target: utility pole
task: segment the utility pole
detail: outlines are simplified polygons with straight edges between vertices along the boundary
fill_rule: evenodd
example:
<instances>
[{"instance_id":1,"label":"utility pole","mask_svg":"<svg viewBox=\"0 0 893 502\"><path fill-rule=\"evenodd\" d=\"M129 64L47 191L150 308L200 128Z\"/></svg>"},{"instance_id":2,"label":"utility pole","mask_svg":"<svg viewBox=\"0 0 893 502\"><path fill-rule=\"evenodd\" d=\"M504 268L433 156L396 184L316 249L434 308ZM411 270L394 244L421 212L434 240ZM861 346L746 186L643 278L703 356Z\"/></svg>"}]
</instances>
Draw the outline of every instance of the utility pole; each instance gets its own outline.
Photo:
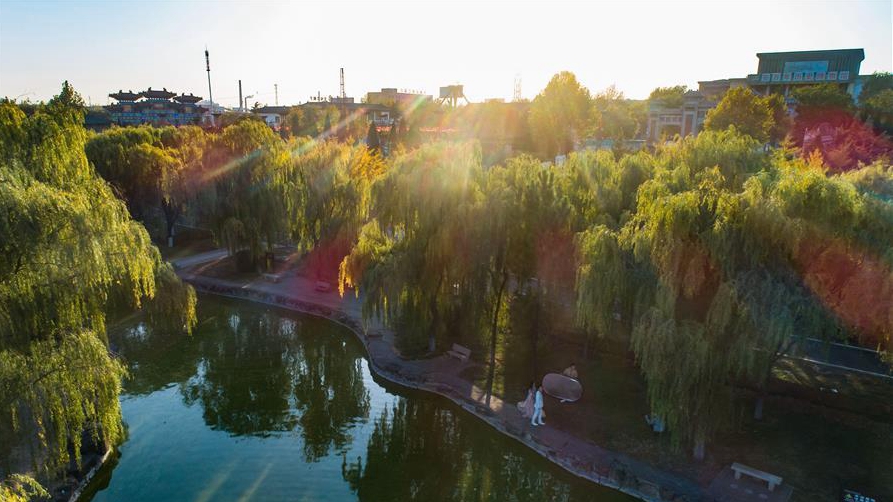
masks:
<instances>
[{"instance_id":1,"label":"utility pole","mask_svg":"<svg viewBox=\"0 0 893 502\"><path fill-rule=\"evenodd\" d=\"M342 99L346 98L345 83L344 73L344 69L340 67L340 96Z\"/></svg>"},{"instance_id":2,"label":"utility pole","mask_svg":"<svg viewBox=\"0 0 893 502\"><path fill-rule=\"evenodd\" d=\"M521 78L520 74L516 74L515 78L514 87L513 102L520 102L522 99L521 82Z\"/></svg>"},{"instance_id":3,"label":"utility pole","mask_svg":"<svg viewBox=\"0 0 893 502\"><path fill-rule=\"evenodd\" d=\"M209 108L213 113L213 104L212 91L210 75L209 52L206 46L205 52L206 64L206 69L208 81L209 93L209 101L210 105Z\"/></svg>"},{"instance_id":4,"label":"utility pole","mask_svg":"<svg viewBox=\"0 0 893 502\"><path fill-rule=\"evenodd\" d=\"M243 104L242 93L242 84L240 79L238 80L239 96L239 111L243 111L242 108Z\"/></svg>"},{"instance_id":5,"label":"utility pole","mask_svg":"<svg viewBox=\"0 0 893 502\"><path fill-rule=\"evenodd\" d=\"M275 105L278 106L278 84L274 84L275 100Z\"/></svg>"}]
</instances>

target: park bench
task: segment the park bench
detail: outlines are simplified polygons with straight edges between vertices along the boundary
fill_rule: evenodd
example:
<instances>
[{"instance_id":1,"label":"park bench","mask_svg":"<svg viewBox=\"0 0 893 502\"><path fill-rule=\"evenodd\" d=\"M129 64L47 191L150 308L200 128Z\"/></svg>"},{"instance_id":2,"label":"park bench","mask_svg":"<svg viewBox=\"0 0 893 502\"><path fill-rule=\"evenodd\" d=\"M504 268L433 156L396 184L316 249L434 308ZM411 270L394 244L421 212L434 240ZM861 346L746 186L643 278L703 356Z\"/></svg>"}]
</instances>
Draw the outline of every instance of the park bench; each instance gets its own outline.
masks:
<instances>
[{"instance_id":1,"label":"park bench","mask_svg":"<svg viewBox=\"0 0 893 502\"><path fill-rule=\"evenodd\" d=\"M453 343L451 350L448 351L447 354L458 359L462 361L466 361L470 358L471 350L463 346Z\"/></svg>"},{"instance_id":2,"label":"park bench","mask_svg":"<svg viewBox=\"0 0 893 502\"><path fill-rule=\"evenodd\" d=\"M328 292L332 289L329 283L325 281L317 281L315 285L315 290L319 292Z\"/></svg>"},{"instance_id":3,"label":"park bench","mask_svg":"<svg viewBox=\"0 0 893 502\"><path fill-rule=\"evenodd\" d=\"M763 480L768 482L768 487L770 491L773 491L775 487L782 483L782 478L778 476L768 473L759 470L736 462L732 464L731 468L735 473L735 479L740 479L741 474L743 473L753 478Z\"/></svg>"},{"instance_id":4,"label":"park bench","mask_svg":"<svg viewBox=\"0 0 893 502\"><path fill-rule=\"evenodd\" d=\"M262 275L264 279L271 282L276 283L280 282L281 277L279 274L263 273Z\"/></svg>"}]
</instances>

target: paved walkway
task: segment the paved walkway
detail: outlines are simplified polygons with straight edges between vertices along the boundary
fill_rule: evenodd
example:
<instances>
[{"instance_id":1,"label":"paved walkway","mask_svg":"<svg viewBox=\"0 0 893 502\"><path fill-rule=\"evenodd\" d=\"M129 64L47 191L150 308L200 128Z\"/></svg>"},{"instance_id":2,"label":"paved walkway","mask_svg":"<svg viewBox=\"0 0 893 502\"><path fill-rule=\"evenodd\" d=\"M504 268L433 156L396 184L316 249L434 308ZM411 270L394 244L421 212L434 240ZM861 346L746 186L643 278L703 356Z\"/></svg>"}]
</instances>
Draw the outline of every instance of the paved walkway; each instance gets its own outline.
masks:
<instances>
[{"instance_id":1,"label":"paved walkway","mask_svg":"<svg viewBox=\"0 0 893 502\"><path fill-rule=\"evenodd\" d=\"M195 286L198 291L270 304L328 318L349 328L361 339L367 349L370 367L379 376L402 386L430 391L442 395L503 433L523 443L539 454L576 475L648 501L705 501L703 487L691 480L655 468L619 453L613 452L550 425L532 428L513 403L505 403L495 394L487 406L485 391L460 375L463 369L474 363L463 363L447 356L421 360L405 359L395 350L395 333L377 321L363 323L361 302L351 291L340 297L334 285L331 292L316 291L316 281L286 273L275 283L263 278L240 282L209 277L202 274L202 270L225 257L225 253L214 251L173 261L181 277Z\"/></svg>"}]
</instances>

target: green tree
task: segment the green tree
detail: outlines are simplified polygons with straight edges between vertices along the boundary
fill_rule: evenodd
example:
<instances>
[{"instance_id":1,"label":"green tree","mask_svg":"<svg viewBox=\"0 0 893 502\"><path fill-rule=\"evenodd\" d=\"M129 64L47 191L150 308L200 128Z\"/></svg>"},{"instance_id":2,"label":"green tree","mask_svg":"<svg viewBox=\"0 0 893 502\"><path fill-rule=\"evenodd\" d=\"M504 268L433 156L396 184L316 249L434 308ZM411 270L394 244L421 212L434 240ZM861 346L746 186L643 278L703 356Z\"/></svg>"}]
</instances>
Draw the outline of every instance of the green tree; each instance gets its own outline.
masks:
<instances>
[{"instance_id":1,"label":"green tree","mask_svg":"<svg viewBox=\"0 0 893 502\"><path fill-rule=\"evenodd\" d=\"M796 102L798 114L802 114L819 113L831 111L850 111L853 107L853 98L836 84L830 83L812 85L798 87L791 93Z\"/></svg>"},{"instance_id":2,"label":"green tree","mask_svg":"<svg viewBox=\"0 0 893 502\"><path fill-rule=\"evenodd\" d=\"M611 86L604 91L598 94L593 98L592 113L593 134L598 138L615 140L621 142L635 137L640 127L633 104L624 98L623 93Z\"/></svg>"},{"instance_id":3,"label":"green tree","mask_svg":"<svg viewBox=\"0 0 893 502\"><path fill-rule=\"evenodd\" d=\"M682 106L683 102L683 96L688 90L687 86L683 85L678 85L676 86L655 88L650 94L648 100L649 104L657 105L666 108L678 108Z\"/></svg>"},{"instance_id":4,"label":"green tree","mask_svg":"<svg viewBox=\"0 0 893 502\"><path fill-rule=\"evenodd\" d=\"M90 166L83 151L87 136L78 97L66 84L61 95L27 116L12 103L0 104L0 320L0 458L10 466L10 453L17 448L32 452L32 467L41 473L50 472L72 460L70 452L79 452L83 433L87 432L98 442L108 445L121 440L123 432L118 399L123 366L110 356L105 333L105 316L111 309L150 306L166 313L168 324L188 333L195 322L195 294L190 287L182 285L151 243L145 229L129 217L127 210ZM163 304L152 304L152 299L168 293Z\"/></svg>"},{"instance_id":5,"label":"green tree","mask_svg":"<svg viewBox=\"0 0 893 502\"><path fill-rule=\"evenodd\" d=\"M253 269L262 251L269 251L285 231L285 204L281 192L274 186L273 179L288 164L290 156L285 144L264 122L253 120L244 120L226 128L214 140L207 150L203 162L203 177L210 192L203 210L217 241L239 257L239 268Z\"/></svg>"},{"instance_id":6,"label":"green tree","mask_svg":"<svg viewBox=\"0 0 893 502\"><path fill-rule=\"evenodd\" d=\"M752 137L764 143L771 141L776 142L784 137L786 120L786 107L783 97L777 94L773 94L766 96L759 96L748 88L738 87L729 90L715 108L709 111L704 124L704 128L710 130L723 130L733 126L739 131Z\"/></svg>"},{"instance_id":7,"label":"green tree","mask_svg":"<svg viewBox=\"0 0 893 502\"><path fill-rule=\"evenodd\" d=\"M589 91L579 83L573 73L565 71L554 75L547 86L534 100L531 105L529 118L532 136L540 154L544 157L551 158L556 155L569 153L573 148L574 143L586 129L590 115L591 100Z\"/></svg>"},{"instance_id":8,"label":"green tree","mask_svg":"<svg viewBox=\"0 0 893 502\"><path fill-rule=\"evenodd\" d=\"M378 131L376 125L370 121L370 122L366 138L366 145L371 151L376 153L380 153L381 149L381 143L379 137Z\"/></svg>"},{"instance_id":9,"label":"green tree","mask_svg":"<svg viewBox=\"0 0 893 502\"><path fill-rule=\"evenodd\" d=\"M866 99L861 100L863 113L868 120L876 127L887 133L888 135L893 134L893 89L886 89L878 92Z\"/></svg>"},{"instance_id":10,"label":"green tree","mask_svg":"<svg viewBox=\"0 0 893 502\"><path fill-rule=\"evenodd\" d=\"M885 91L893 90L893 75L889 72L876 72L863 80L862 88L858 97L860 105L864 105L878 94Z\"/></svg>"},{"instance_id":11,"label":"green tree","mask_svg":"<svg viewBox=\"0 0 893 502\"><path fill-rule=\"evenodd\" d=\"M304 132L303 128L305 120L305 115L304 110L300 107L297 106L290 108L283 120L283 130L285 133L285 137L293 137L300 136Z\"/></svg>"},{"instance_id":12,"label":"green tree","mask_svg":"<svg viewBox=\"0 0 893 502\"><path fill-rule=\"evenodd\" d=\"M439 333L443 331L444 313L452 301L454 292L467 291L463 286L473 262L457 250L474 242L468 235L471 208L478 196L475 181L481 172L480 150L469 144L434 143L394 158L392 167L372 186L373 198L372 219L361 230L358 241L341 265L339 281L343 292L345 287L353 287L364 294L363 317L378 316L399 327L406 349L419 351L418 338L423 338L428 352L435 351Z\"/></svg>"},{"instance_id":13,"label":"green tree","mask_svg":"<svg viewBox=\"0 0 893 502\"><path fill-rule=\"evenodd\" d=\"M165 237L169 245L173 245L174 227L198 189L202 155L207 142L205 133L199 127L167 128L159 129L149 126L114 128L91 137L86 144L85 150L88 158L102 177L112 184L127 204L132 217L146 223L149 229L153 215L160 209L166 226Z\"/></svg>"}]
</instances>

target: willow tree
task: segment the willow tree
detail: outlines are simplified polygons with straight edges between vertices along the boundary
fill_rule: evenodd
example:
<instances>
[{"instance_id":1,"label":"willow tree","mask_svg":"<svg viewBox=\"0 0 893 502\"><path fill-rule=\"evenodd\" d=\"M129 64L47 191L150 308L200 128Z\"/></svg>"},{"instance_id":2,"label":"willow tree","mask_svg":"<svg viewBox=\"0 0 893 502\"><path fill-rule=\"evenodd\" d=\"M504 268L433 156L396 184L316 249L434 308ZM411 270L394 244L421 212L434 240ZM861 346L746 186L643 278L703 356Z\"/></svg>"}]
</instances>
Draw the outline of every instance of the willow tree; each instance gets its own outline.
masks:
<instances>
[{"instance_id":1,"label":"willow tree","mask_svg":"<svg viewBox=\"0 0 893 502\"><path fill-rule=\"evenodd\" d=\"M467 248L473 242L468 238L470 210L478 197L476 179L482 168L479 148L471 144L441 144L428 145L395 158L391 167L372 187L372 220L363 227L357 243L341 265L340 282L342 286L352 286L364 291L364 314L415 320L410 328L423 329L427 334L427 350L434 351L442 325L444 312L471 264Z\"/></svg>"},{"instance_id":2,"label":"willow tree","mask_svg":"<svg viewBox=\"0 0 893 502\"><path fill-rule=\"evenodd\" d=\"M632 276L627 269L625 253L621 247L616 234L601 224L578 235L577 242L578 258L580 265L577 272L576 285L577 297L576 302L577 322L587 332L594 331L602 336L611 331L618 317L620 302L629 303L627 296L634 290L629 282Z\"/></svg>"},{"instance_id":3,"label":"willow tree","mask_svg":"<svg viewBox=\"0 0 893 502\"><path fill-rule=\"evenodd\" d=\"M168 128L156 128L149 126L113 128L91 137L88 141L85 148L88 159L102 177L111 183L127 205L133 218L144 221L160 209L166 225L165 236L169 245L173 245L174 227L185 210L186 205L193 197L198 186L201 163L207 136L199 127Z\"/></svg>"},{"instance_id":4,"label":"willow tree","mask_svg":"<svg viewBox=\"0 0 893 502\"><path fill-rule=\"evenodd\" d=\"M508 265L518 294L526 295L533 300L534 311L530 331L532 377L538 373L538 349L541 342L542 318L548 322L552 313L551 305L562 300L561 294L570 289L573 279L573 238L570 226L571 211L566 197L561 191L560 174L555 166L544 169L537 159L525 155L508 160L501 171L508 179L510 194L514 201L508 235L509 240Z\"/></svg>"},{"instance_id":5,"label":"willow tree","mask_svg":"<svg viewBox=\"0 0 893 502\"><path fill-rule=\"evenodd\" d=\"M730 222L742 210L738 195L745 181L766 164L766 160L754 152L755 141L732 132L714 134L707 132L694 139L688 139L659 153L658 168L654 178L645 182L638 190L637 212L622 231L622 244L632 252L641 266L649 270L656 281L654 285L636 284L637 296L647 299L635 316L631 344L648 386L649 401L654 412L665 420L677 440L692 441L696 458L704 458L706 440L726 421L731 404L731 381L746 377L753 366L752 350L760 347L751 335L756 331L738 282L739 248L736 244L740 233ZM593 264L606 261L609 267L615 253L605 235L596 233L591 244ZM604 300L595 295L588 303L603 306Z\"/></svg>"},{"instance_id":6,"label":"willow tree","mask_svg":"<svg viewBox=\"0 0 893 502\"><path fill-rule=\"evenodd\" d=\"M290 154L285 144L273 131L262 122L254 120L243 120L226 128L208 147L204 156L202 179L210 193L204 211L217 240L231 252L245 258L240 265L245 268L253 268L262 252L271 250L273 245L285 232L285 204L275 184L277 174L288 165Z\"/></svg>"},{"instance_id":7,"label":"willow tree","mask_svg":"<svg viewBox=\"0 0 893 502\"><path fill-rule=\"evenodd\" d=\"M371 184L385 171L386 166L380 156L361 145L351 146L333 141L318 142L306 140L296 140L289 145L291 153L288 162L275 174L275 187L285 204L287 228L290 237L298 246L300 250L310 253L311 264L318 273L335 271L357 237L359 230L369 213Z\"/></svg>"},{"instance_id":8,"label":"willow tree","mask_svg":"<svg viewBox=\"0 0 893 502\"><path fill-rule=\"evenodd\" d=\"M106 446L122 439L123 432L118 397L124 367L109 354L105 331L106 312L123 305L137 309L164 290L171 293L158 308L166 311L168 323L188 332L195 323L195 295L190 287L183 287L160 258L143 227L131 219L125 206L90 166L84 154L86 135L77 96L66 82L60 95L27 117L14 103L0 103L0 314L0 455L9 473L28 469L50 474L74 459L71 452L79 452L84 431ZM22 451L29 452L27 460L13 454Z\"/></svg>"}]
</instances>

